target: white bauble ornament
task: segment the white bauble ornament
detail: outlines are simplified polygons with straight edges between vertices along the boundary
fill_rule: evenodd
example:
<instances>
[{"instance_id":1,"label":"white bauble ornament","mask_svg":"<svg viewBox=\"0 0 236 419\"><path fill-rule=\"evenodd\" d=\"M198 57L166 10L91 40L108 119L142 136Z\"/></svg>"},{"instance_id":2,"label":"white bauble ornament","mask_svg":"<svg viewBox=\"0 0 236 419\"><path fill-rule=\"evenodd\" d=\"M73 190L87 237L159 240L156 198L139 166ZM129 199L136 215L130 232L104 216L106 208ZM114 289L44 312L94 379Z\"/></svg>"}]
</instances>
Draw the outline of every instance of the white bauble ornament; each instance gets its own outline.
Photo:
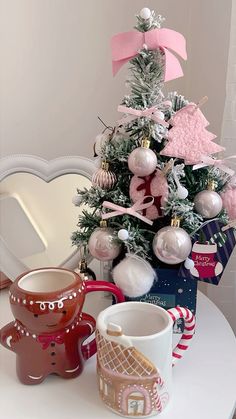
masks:
<instances>
[{"instance_id":1,"label":"white bauble ornament","mask_svg":"<svg viewBox=\"0 0 236 419\"><path fill-rule=\"evenodd\" d=\"M115 240L114 232L112 228L106 227L99 227L101 228L96 228L89 238L88 245L89 251L92 256L101 261L109 261L115 259L119 254L121 249L121 245ZM101 222L101 226L106 224L107 223Z\"/></svg>"},{"instance_id":2,"label":"white bauble ornament","mask_svg":"<svg viewBox=\"0 0 236 419\"><path fill-rule=\"evenodd\" d=\"M209 182L208 187L208 189L198 193L195 197L194 202L194 207L197 212L204 218L209 219L216 217L220 212L222 210L223 204L221 196L216 192L214 190L215 185L214 182Z\"/></svg>"},{"instance_id":3,"label":"white bauble ornament","mask_svg":"<svg viewBox=\"0 0 236 419\"><path fill-rule=\"evenodd\" d=\"M113 269L112 275L115 283L122 291L124 295L135 298L143 295L149 292L153 284L156 275L150 264L139 256L132 254L127 254L125 258Z\"/></svg>"},{"instance_id":4,"label":"white bauble ornament","mask_svg":"<svg viewBox=\"0 0 236 419\"><path fill-rule=\"evenodd\" d=\"M82 196L77 194L78 195L75 195L72 199L72 203L76 206L80 206L82 202Z\"/></svg>"},{"instance_id":5,"label":"white bauble ornament","mask_svg":"<svg viewBox=\"0 0 236 419\"><path fill-rule=\"evenodd\" d=\"M95 139L94 148L94 154L98 156L100 156L102 155L102 151L101 151L105 144L109 142L110 138L110 133L103 132L105 133L98 134Z\"/></svg>"},{"instance_id":6,"label":"white bauble ornament","mask_svg":"<svg viewBox=\"0 0 236 419\"><path fill-rule=\"evenodd\" d=\"M92 185L94 186L98 186L103 189L108 190L113 188L117 180L115 173L109 170L109 165L108 163L103 161L102 163L102 167L93 174L92 179Z\"/></svg>"},{"instance_id":7,"label":"white bauble ornament","mask_svg":"<svg viewBox=\"0 0 236 419\"><path fill-rule=\"evenodd\" d=\"M179 220L173 219L171 226L164 227L159 230L154 237L153 244L153 249L154 253L158 259L167 264L173 265L178 264L182 262L187 258L191 251L192 245L191 239L187 232L183 229L179 227Z\"/></svg>"},{"instance_id":8,"label":"white bauble ornament","mask_svg":"<svg viewBox=\"0 0 236 419\"><path fill-rule=\"evenodd\" d=\"M151 10L148 8L147 7L143 8L140 12L139 15L142 19L146 20L150 19L151 15Z\"/></svg>"},{"instance_id":9,"label":"white bauble ornament","mask_svg":"<svg viewBox=\"0 0 236 419\"><path fill-rule=\"evenodd\" d=\"M184 263L184 267L189 270L193 268L194 266L194 261L192 260L193 259L187 258Z\"/></svg>"},{"instance_id":10,"label":"white bauble ornament","mask_svg":"<svg viewBox=\"0 0 236 419\"><path fill-rule=\"evenodd\" d=\"M113 145L118 147L122 141L127 140L129 137L127 133L124 133L120 131L118 131L114 133L111 139L111 142Z\"/></svg>"},{"instance_id":11,"label":"white bauble ornament","mask_svg":"<svg viewBox=\"0 0 236 419\"><path fill-rule=\"evenodd\" d=\"M120 229L118 232L118 238L123 241L128 240L129 236L129 234L128 230L124 229Z\"/></svg>"},{"instance_id":12,"label":"white bauble ornament","mask_svg":"<svg viewBox=\"0 0 236 419\"><path fill-rule=\"evenodd\" d=\"M157 158L155 153L149 148L150 144L150 141L145 139L146 140L142 140L142 142L141 147L139 147L133 150L129 156L128 161L128 166L130 171L134 174L140 176L147 176L154 172L156 168L157 162Z\"/></svg>"}]
</instances>

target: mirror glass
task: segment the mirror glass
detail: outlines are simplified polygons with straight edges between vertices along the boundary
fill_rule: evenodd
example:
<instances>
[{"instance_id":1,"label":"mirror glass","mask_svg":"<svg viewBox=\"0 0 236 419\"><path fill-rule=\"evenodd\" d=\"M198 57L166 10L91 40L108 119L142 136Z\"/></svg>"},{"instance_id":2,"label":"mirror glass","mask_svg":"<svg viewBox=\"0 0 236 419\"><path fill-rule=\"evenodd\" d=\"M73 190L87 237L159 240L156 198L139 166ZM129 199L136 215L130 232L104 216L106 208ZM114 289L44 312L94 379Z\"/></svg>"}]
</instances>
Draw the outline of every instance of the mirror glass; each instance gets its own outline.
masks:
<instances>
[{"instance_id":1,"label":"mirror glass","mask_svg":"<svg viewBox=\"0 0 236 419\"><path fill-rule=\"evenodd\" d=\"M1 235L9 249L19 260L31 269L40 267L51 266L58 266L76 249L72 246L70 237L73 231L77 229L76 225L79 215L86 206L75 207L71 199L77 194L77 188L90 187L92 182L82 175L74 174L65 174L55 179L48 183L36 176L28 173L16 173L7 177L1 182L0 191Z\"/></svg>"}]
</instances>

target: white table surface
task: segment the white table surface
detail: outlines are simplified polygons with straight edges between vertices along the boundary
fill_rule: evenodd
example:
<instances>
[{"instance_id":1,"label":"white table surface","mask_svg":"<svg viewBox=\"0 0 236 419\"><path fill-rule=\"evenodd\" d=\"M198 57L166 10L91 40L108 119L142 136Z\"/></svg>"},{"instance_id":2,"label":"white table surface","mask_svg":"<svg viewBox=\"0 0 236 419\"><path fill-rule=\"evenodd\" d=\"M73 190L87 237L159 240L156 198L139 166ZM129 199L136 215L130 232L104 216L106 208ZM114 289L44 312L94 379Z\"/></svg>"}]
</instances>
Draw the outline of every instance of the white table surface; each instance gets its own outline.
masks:
<instances>
[{"instance_id":1,"label":"white table surface","mask_svg":"<svg viewBox=\"0 0 236 419\"><path fill-rule=\"evenodd\" d=\"M192 341L191 348L185 353L184 357L173 370L174 389L172 399L168 406L160 415L161 419L232 419L236 401L236 339L227 321L215 305L206 297L202 293L198 293L197 324L196 333ZM95 367L96 356L87 361L83 372L78 378L66 380L56 376L50 376L42 383L37 386L27 386L19 383L15 371L15 354L0 346L0 417L6 419L77 419L116 419L117 415L106 409L98 396ZM95 316L105 305L109 305L109 299L103 297L96 292L87 296L86 305L83 310ZM11 321L12 317L8 303L8 290L2 290L0 297L0 327ZM174 340L178 339L176 334Z\"/></svg>"}]
</instances>

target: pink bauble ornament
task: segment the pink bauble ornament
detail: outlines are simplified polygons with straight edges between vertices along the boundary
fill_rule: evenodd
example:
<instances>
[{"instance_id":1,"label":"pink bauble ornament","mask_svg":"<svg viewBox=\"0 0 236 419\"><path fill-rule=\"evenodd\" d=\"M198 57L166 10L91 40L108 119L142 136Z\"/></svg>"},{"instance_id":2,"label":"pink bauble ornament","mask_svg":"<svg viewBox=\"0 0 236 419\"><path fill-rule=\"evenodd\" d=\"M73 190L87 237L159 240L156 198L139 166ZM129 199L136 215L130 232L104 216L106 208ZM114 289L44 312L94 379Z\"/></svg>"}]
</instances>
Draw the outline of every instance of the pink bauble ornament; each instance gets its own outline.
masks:
<instances>
[{"instance_id":1,"label":"pink bauble ornament","mask_svg":"<svg viewBox=\"0 0 236 419\"><path fill-rule=\"evenodd\" d=\"M115 238L113 229L106 227L99 227L101 228L96 228L89 238L88 246L90 254L95 258L101 261L109 261L115 259L119 254L121 249L121 245L117 242ZM105 225L107 224L101 221L101 225Z\"/></svg>"},{"instance_id":2,"label":"pink bauble ornament","mask_svg":"<svg viewBox=\"0 0 236 419\"><path fill-rule=\"evenodd\" d=\"M127 256L113 269L112 275L115 283L122 291L124 295L135 298L143 295L150 291L151 288L156 277L156 275L150 264L146 261L140 257L134 254L129 254L125 255Z\"/></svg>"},{"instance_id":3,"label":"pink bauble ornament","mask_svg":"<svg viewBox=\"0 0 236 419\"><path fill-rule=\"evenodd\" d=\"M168 196L168 185L165 174L161 170L157 169L150 175L145 177L137 176L133 176L130 183L130 198L134 203L141 198L145 196L153 196L154 200L153 205L148 208L141 213L149 219L153 220L163 216L163 213L161 207L163 207Z\"/></svg>"},{"instance_id":4,"label":"pink bauble ornament","mask_svg":"<svg viewBox=\"0 0 236 419\"><path fill-rule=\"evenodd\" d=\"M222 199L223 204L223 208L225 208L226 209L230 220L232 220L236 219L236 188L229 188L220 194Z\"/></svg>"},{"instance_id":5,"label":"pink bauble ornament","mask_svg":"<svg viewBox=\"0 0 236 419\"><path fill-rule=\"evenodd\" d=\"M203 218L210 219L215 217L219 214L222 209L223 204L221 196L216 192L214 191L215 185L216 184L212 181L211 180L208 184L208 189L200 192L195 196L194 201L194 208Z\"/></svg>"},{"instance_id":6,"label":"pink bauble ornament","mask_svg":"<svg viewBox=\"0 0 236 419\"><path fill-rule=\"evenodd\" d=\"M133 150L129 156L128 161L128 166L130 171L134 174L140 176L147 176L151 174L155 169L157 164L157 158L155 153L149 148L150 144L150 141L145 139L146 140L142 140L142 144L141 147L139 147Z\"/></svg>"},{"instance_id":7,"label":"pink bauble ornament","mask_svg":"<svg viewBox=\"0 0 236 419\"><path fill-rule=\"evenodd\" d=\"M153 241L153 249L154 253L158 259L167 264L173 265L174 264L178 264L182 262L187 258L191 251L192 245L191 239L187 232L183 229L179 227L179 219L173 219L171 225L160 229L156 234Z\"/></svg>"},{"instance_id":8,"label":"pink bauble ornament","mask_svg":"<svg viewBox=\"0 0 236 419\"><path fill-rule=\"evenodd\" d=\"M115 173L111 172L109 169L109 164L106 162L102 162L102 167L97 171L93 174L92 178L92 182L93 186L98 186L102 188L107 190L113 188L117 180Z\"/></svg>"}]
</instances>

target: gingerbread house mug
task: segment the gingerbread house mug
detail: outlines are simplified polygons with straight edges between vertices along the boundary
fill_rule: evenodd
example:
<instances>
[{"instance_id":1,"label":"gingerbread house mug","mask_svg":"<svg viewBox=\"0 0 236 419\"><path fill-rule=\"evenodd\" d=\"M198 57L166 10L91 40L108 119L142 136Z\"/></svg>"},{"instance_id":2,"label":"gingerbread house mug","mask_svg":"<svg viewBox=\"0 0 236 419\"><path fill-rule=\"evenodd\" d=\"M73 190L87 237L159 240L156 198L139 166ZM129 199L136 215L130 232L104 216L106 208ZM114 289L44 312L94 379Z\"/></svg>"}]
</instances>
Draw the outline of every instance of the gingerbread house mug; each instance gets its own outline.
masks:
<instances>
[{"instance_id":1,"label":"gingerbread house mug","mask_svg":"<svg viewBox=\"0 0 236 419\"><path fill-rule=\"evenodd\" d=\"M172 366L180 359L187 348L194 332L195 324L194 316L188 309L180 307L166 310L150 303L138 302L127 302L109 307L100 313L97 319L96 331L97 349L97 371L99 391L101 397L106 406L118 414L127 417L146 417L158 414L163 410L171 397L172 377ZM185 324L184 332L176 348L172 350L173 321L183 317Z\"/></svg>"},{"instance_id":2,"label":"gingerbread house mug","mask_svg":"<svg viewBox=\"0 0 236 419\"><path fill-rule=\"evenodd\" d=\"M95 291L109 291L115 296L116 302L123 302L124 298L121 292L115 285L102 281L85 281L76 273L65 269L55 268L42 268L23 274L14 281L10 288L10 304L15 320L4 327L0 331L0 341L2 345L16 353L17 357L16 362L17 376L23 384L36 384L42 382L47 375L54 373L66 378L76 377L82 372L84 361L96 352L96 344L95 339L88 343L83 342L94 332L96 323L93 317L85 313L81 313L86 294Z\"/></svg>"}]
</instances>

